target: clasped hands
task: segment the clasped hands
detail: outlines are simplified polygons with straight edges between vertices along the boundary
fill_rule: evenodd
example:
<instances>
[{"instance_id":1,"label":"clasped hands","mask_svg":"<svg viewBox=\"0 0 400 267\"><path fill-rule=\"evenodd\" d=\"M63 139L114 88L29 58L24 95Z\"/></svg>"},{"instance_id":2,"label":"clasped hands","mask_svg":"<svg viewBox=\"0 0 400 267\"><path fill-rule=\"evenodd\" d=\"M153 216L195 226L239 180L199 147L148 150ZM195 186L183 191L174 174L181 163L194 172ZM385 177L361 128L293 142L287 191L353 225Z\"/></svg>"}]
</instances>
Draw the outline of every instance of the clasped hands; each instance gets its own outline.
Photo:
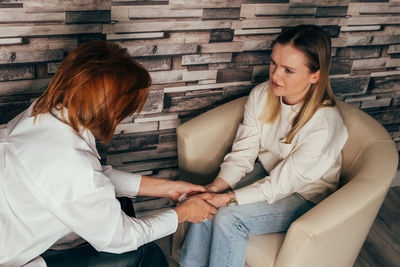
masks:
<instances>
[{"instance_id":1,"label":"clasped hands","mask_svg":"<svg viewBox=\"0 0 400 267\"><path fill-rule=\"evenodd\" d=\"M175 209L177 213L179 222L187 221L195 223L201 222L207 219L211 219L217 212L217 208L224 206L229 203L230 198L227 193L220 193L231 187L222 178L218 177L210 184L205 186L195 185L180 181L175 182L179 184L179 188L177 185L175 193L169 196L174 200L178 201L180 196L185 196L185 200L180 202Z\"/></svg>"}]
</instances>

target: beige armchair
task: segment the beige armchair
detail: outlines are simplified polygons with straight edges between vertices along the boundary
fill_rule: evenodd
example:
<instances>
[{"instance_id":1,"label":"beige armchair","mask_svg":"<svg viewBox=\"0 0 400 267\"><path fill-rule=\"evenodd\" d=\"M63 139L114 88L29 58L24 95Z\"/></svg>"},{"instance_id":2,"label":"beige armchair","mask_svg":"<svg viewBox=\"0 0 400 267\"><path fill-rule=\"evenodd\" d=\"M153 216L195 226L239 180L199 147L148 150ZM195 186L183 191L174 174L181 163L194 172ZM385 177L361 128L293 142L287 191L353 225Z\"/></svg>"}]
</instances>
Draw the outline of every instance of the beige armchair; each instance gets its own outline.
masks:
<instances>
[{"instance_id":1,"label":"beige armchair","mask_svg":"<svg viewBox=\"0 0 400 267\"><path fill-rule=\"evenodd\" d=\"M349 138L343 150L343 169L341 177L341 188L321 202L308 212L292 223L287 233L281 233L250 236L247 251L246 266L255 267L275 266L280 267L330 267L344 267L353 265L378 212L397 170L398 160L398 153L394 143L385 129L375 120L365 113L340 101L338 105L349 132ZM224 156L229 150L235 136L237 127L242 118L246 96L215 108L183 124L177 129L178 141L178 156L181 179L200 184L207 184L215 178L220 164ZM176 257L177 251L183 240L188 224L181 224L173 238L172 255Z\"/></svg>"}]
</instances>

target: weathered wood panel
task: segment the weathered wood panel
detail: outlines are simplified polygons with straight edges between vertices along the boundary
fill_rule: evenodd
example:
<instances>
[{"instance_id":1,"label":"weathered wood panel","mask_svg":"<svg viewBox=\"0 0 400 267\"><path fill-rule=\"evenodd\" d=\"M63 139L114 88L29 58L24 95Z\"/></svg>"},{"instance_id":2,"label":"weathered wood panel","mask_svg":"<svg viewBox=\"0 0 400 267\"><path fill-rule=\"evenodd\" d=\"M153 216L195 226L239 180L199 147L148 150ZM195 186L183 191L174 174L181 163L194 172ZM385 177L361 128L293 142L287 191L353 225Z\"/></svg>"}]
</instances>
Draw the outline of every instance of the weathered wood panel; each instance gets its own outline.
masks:
<instances>
[{"instance_id":1,"label":"weathered wood panel","mask_svg":"<svg viewBox=\"0 0 400 267\"><path fill-rule=\"evenodd\" d=\"M230 62L232 58L232 53L220 53L218 54L206 54L186 55L182 56L182 65L195 65L202 64L217 63Z\"/></svg>"},{"instance_id":2,"label":"weathered wood panel","mask_svg":"<svg viewBox=\"0 0 400 267\"><path fill-rule=\"evenodd\" d=\"M111 19L111 14L110 10L95 10L93 11L67 11L66 14L65 19L65 23L69 24L82 23L109 23Z\"/></svg>"},{"instance_id":3,"label":"weathered wood panel","mask_svg":"<svg viewBox=\"0 0 400 267\"><path fill-rule=\"evenodd\" d=\"M0 26L0 37L10 37L31 36L56 35L68 35L77 34L100 33L102 30L102 25L98 24L84 24L80 25L62 25L40 26L3 26L5 25Z\"/></svg>"},{"instance_id":4,"label":"weathered wood panel","mask_svg":"<svg viewBox=\"0 0 400 267\"><path fill-rule=\"evenodd\" d=\"M58 61L63 59L64 57L64 51L62 50L50 50L46 51L24 52L0 52L0 64L19 63L39 62L46 61Z\"/></svg>"},{"instance_id":5,"label":"weathered wood panel","mask_svg":"<svg viewBox=\"0 0 400 267\"><path fill-rule=\"evenodd\" d=\"M220 20L214 21L211 20L207 21L183 21L147 22L124 23L108 25L108 24L103 26L103 33L117 33L138 32L171 31L178 31L201 30L206 30L222 28L231 28L231 22L229 21Z\"/></svg>"},{"instance_id":6,"label":"weathered wood panel","mask_svg":"<svg viewBox=\"0 0 400 267\"><path fill-rule=\"evenodd\" d=\"M197 85L192 86L172 87L166 87L164 90L165 93L188 92L187 91L203 90L214 89L227 87L230 86L235 86L248 85L252 83L249 81L243 81L241 82L219 83L213 84L201 85L195 86Z\"/></svg>"},{"instance_id":7,"label":"weathered wood panel","mask_svg":"<svg viewBox=\"0 0 400 267\"><path fill-rule=\"evenodd\" d=\"M198 45L192 43L190 44L174 44L168 45L170 44L156 45L140 45L126 46L127 49L129 53L133 56L146 56L165 55L192 54L197 53L198 49Z\"/></svg>"},{"instance_id":8,"label":"weathered wood panel","mask_svg":"<svg viewBox=\"0 0 400 267\"><path fill-rule=\"evenodd\" d=\"M32 80L12 81L2 82L0 85L0 96L6 95L10 95L27 94L39 93L43 92L45 88L49 85L50 79L35 79L37 80Z\"/></svg>"},{"instance_id":9,"label":"weathered wood panel","mask_svg":"<svg viewBox=\"0 0 400 267\"><path fill-rule=\"evenodd\" d=\"M106 162L108 164L116 165L120 165L125 164L131 162L136 162L149 160L153 159L168 158L173 158L177 156L177 152L175 151L167 151L151 150L149 151L141 151L129 152L117 154L111 154L107 155Z\"/></svg>"},{"instance_id":10,"label":"weathered wood panel","mask_svg":"<svg viewBox=\"0 0 400 267\"><path fill-rule=\"evenodd\" d=\"M305 24L328 25L339 25L339 18L293 18L285 19L287 18L282 19L278 18L262 18L264 19L248 20L244 20L240 26L245 29L260 28L266 28L288 26L294 26L300 24Z\"/></svg>"},{"instance_id":11,"label":"weathered wood panel","mask_svg":"<svg viewBox=\"0 0 400 267\"><path fill-rule=\"evenodd\" d=\"M366 93L370 79L369 76L362 76L354 77L347 75L343 75L345 76L339 77L337 76L331 79L332 88L335 94L340 95L347 95L345 94L351 95L362 94Z\"/></svg>"},{"instance_id":12,"label":"weathered wood panel","mask_svg":"<svg viewBox=\"0 0 400 267\"><path fill-rule=\"evenodd\" d=\"M26 13L24 9L21 9L11 8L9 9L1 9L0 12L0 22L3 23L16 23L20 22L20 23L43 22L62 22L64 21L66 17L64 12L44 13Z\"/></svg>"},{"instance_id":13,"label":"weathered wood panel","mask_svg":"<svg viewBox=\"0 0 400 267\"><path fill-rule=\"evenodd\" d=\"M35 71L33 66L32 65L28 65L6 66L1 66L0 64L0 82L3 81L21 80L30 79L34 79L35 77Z\"/></svg>"},{"instance_id":14,"label":"weathered wood panel","mask_svg":"<svg viewBox=\"0 0 400 267\"><path fill-rule=\"evenodd\" d=\"M346 6L350 3L348 2L352 2L354 0L337 0L333 1L329 0L321 0L317 1L309 0L290 0L290 3L294 6Z\"/></svg>"},{"instance_id":15,"label":"weathered wood panel","mask_svg":"<svg viewBox=\"0 0 400 267\"><path fill-rule=\"evenodd\" d=\"M87 0L83 1L79 0L61 0L57 1L49 0L24 0L23 2L25 10L29 12L38 12L61 11L71 11L94 10L110 10L111 6L111 0Z\"/></svg>"},{"instance_id":16,"label":"weathered wood panel","mask_svg":"<svg viewBox=\"0 0 400 267\"><path fill-rule=\"evenodd\" d=\"M163 84L174 83L183 81L183 70L172 70L170 71L165 71L151 72L150 74L152 79L152 83L155 84Z\"/></svg>"},{"instance_id":17,"label":"weathered wood panel","mask_svg":"<svg viewBox=\"0 0 400 267\"><path fill-rule=\"evenodd\" d=\"M227 8L240 7L242 0L170 0L169 5L171 9L181 9L200 8Z\"/></svg>"},{"instance_id":18,"label":"weathered wood panel","mask_svg":"<svg viewBox=\"0 0 400 267\"><path fill-rule=\"evenodd\" d=\"M381 30L381 26L379 25L377 26L341 26L341 31L344 32L349 32L366 31L372 31Z\"/></svg>"},{"instance_id":19,"label":"weathered wood panel","mask_svg":"<svg viewBox=\"0 0 400 267\"><path fill-rule=\"evenodd\" d=\"M272 42L280 32L288 26L304 23L318 24L332 36L333 54L331 77L332 86L337 97L371 114L384 124L394 138L398 138L399 127L400 83L400 0L320 0L227 0L90 0L86 1L70 0L3 0L0 4L0 118L3 124L29 105L47 86L66 54L83 42L99 39L114 42L128 49L132 56L150 71L153 81L145 106L141 114L124 119L118 129L117 134L109 145L98 145L104 163L108 161L115 165L122 165L126 170L171 179L177 179L176 146L175 128L181 123L215 106L248 93L254 85L268 79L269 66ZM153 200L154 208L174 205L161 200Z\"/></svg>"},{"instance_id":20,"label":"weathered wood panel","mask_svg":"<svg viewBox=\"0 0 400 267\"><path fill-rule=\"evenodd\" d=\"M316 17L345 17L347 14L347 6L339 6L337 7L318 7L316 13Z\"/></svg>"},{"instance_id":21,"label":"weathered wood panel","mask_svg":"<svg viewBox=\"0 0 400 267\"><path fill-rule=\"evenodd\" d=\"M217 70L203 70L205 71L199 70L201 71L187 71L183 73L183 81L192 81L211 80L215 80L217 77Z\"/></svg>"},{"instance_id":22,"label":"weathered wood panel","mask_svg":"<svg viewBox=\"0 0 400 267\"><path fill-rule=\"evenodd\" d=\"M267 4L263 5L258 5L255 9L254 15L259 16L269 16L276 15L274 16L291 15L315 15L317 10L317 8L300 7L292 7L285 4L279 4L274 5Z\"/></svg>"},{"instance_id":23,"label":"weathered wood panel","mask_svg":"<svg viewBox=\"0 0 400 267\"><path fill-rule=\"evenodd\" d=\"M217 81L218 82L224 82L243 81L247 81L251 80L252 76L252 70L251 66L246 68L234 69L224 69L218 70Z\"/></svg>"},{"instance_id":24,"label":"weathered wood panel","mask_svg":"<svg viewBox=\"0 0 400 267\"><path fill-rule=\"evenodd\" d=\"M171 57L162 57L158 56L160 57L139 57L135 58L138 62L144 66L148 71L152 71L169 70L171 69L172 60Z\"/></svg>"},{"instance_id":25,"label":"weathered wood panel","mask_svg":"<svg viewBox=\"0 0 400 267\"><path fill-rule=\"evenodd\" d=\"M107 34L106 39L109 40L119 40L138 39L153 39L162 38L166 35L165 34L164 32L153 32L151 33L143 33L125 34Z\"/></svg>"},{"instance_id":26,"label":"weathered wood panel","mask_svg":"<svg viewBox=\"0 0 400 267\"><path fill-rule=\"evenodd\" d=\"M346 48L341 48L337 50L336 56L340 58L353 59L358 59L375 58L379 58L381 53L381 47L344 47Z\"/></svg>"},{"instance_id":27,"label":"weathered wood panel","mask_svg":"<svg viewBox=\"0 0 400 267\"><path fill-rule=\"evenodd\" d=\"M164 95L162 90L152 89L154 90L150 90L148 95L147 100L145 104L141 113L143 114L147 114L158 113L162 112L163 108L163 103Z\"/></svg>"},{"instance_id":28,"label":"weathered wood panel","mask_svg":"<svg viewBox=\"0 0 400 267\"><path fill-rule=\"evenodd\" d=\"M150 6L135 6L134 8L130 8L127 16L131 19L139 18L137 19L150 18L189 18L202 17L203 9L193 9L177 10L169 9L165 5L157 6L154 5Z\"/></svg>"},{"instance_id":29,"label":"weathered wood panel","mask_svg":"<svg viewBox=\"0 0 400 267\"><path fill-rule=\"evenodd\" d=\"M374 17L351 17L346 19L346 24L349 25L375 25L394 24L400 24L400 20L399 16L386 16L382 17L380 16L376 16Z\"/></svg>"},{"instance_id":30,"label":"weathered wood panel","mask_svg":"<svg viewBox=\"0 0 400 267\"><path fill-rule=\"evenodd\" d=\"M116 166L116 169L129 172L135 172L149 170L160 169L173 167L177 167L178 163L176 158L172 158L174 159L162 159L149 162L144 162L132 163Z\"/></svg>"},{"instance_id":31,"label":"weathered wood panel","mask_svg":"<svg viewBox=\"0 0 400 267\"><path fill-rule=\"evenodd\" d=\"M363 59L355 60L353 61L352 70L357 70L374 69L381 68L385 67L387 62L389 58L379 58L377 59Z\"/></svg>"},{"instance_id":32,"label":"weathered wood panel","mask_svg":"<svg viewBox=\"0 0 400 267\"><path fill-rule=\"evenodd\" d=\"M207 20L216 19L214 20L225 19L239 19L240 15L240 8L215 8L217 9L209 8L204 8L203 11L202 15L202 19Z\"/></svg>"}]
</instances>

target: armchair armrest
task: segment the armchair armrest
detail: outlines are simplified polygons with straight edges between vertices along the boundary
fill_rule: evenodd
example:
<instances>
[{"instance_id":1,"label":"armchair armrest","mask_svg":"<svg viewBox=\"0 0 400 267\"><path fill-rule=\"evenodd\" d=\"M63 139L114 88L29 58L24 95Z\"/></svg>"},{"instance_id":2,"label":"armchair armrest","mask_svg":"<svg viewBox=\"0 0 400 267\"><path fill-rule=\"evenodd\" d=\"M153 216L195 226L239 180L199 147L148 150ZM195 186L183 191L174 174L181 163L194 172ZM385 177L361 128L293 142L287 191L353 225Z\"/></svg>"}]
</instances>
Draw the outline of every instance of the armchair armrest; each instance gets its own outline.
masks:
<instances>
[{"instance_id":1,"label":"armchair armrest","mask_svg":"<svg viewBox=\"0 0 400 267\"><path fill-rule=\"evenodd\" d=\"M398 159L397 151L392 141L388 140L383 140L367 147L358 158L358 166L354 166L361 171L352 170L354 176L351 181L316 206L300 218L293 222L287 233L276 260L276 266L294 266L298 267L313 266L353 266L357 256L373 223L397 169ZM340 250L340 257L336 255Z\"/></svg>"},{"instance_id":2,"label":"armchair armrest","mask_svg":"<svg viewBox=\"0 0 400 267\"><path fill-rule=\"evenodd\" d=\"M235 137L238 125L242 118L247 97L243 97L227 103L202 114L188 121L177 128L178 160L180 175L180 179L199 184L206 184L216 177L220 165L225 155L229 150Z\"/></svg>"}]
</instances>

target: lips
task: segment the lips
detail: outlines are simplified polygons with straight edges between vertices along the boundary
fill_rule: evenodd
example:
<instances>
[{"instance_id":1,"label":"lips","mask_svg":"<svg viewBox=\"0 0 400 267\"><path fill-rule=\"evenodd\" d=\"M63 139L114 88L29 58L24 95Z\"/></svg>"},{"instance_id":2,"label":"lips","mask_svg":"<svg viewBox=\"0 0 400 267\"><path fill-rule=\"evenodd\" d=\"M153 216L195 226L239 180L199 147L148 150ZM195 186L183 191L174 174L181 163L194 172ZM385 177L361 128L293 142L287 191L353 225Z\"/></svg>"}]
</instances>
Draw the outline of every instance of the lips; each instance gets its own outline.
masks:
<instances>
[{"instance_id":1,"label":"lips","mask_svg":"<svg viewBox=\"0 0 400 267\"><path fill-rule=\"evenodd\" d=\"M282 86L273 81L272 80L272 85L275 87L282 87Z\"/></svg>"}]
</instances>

